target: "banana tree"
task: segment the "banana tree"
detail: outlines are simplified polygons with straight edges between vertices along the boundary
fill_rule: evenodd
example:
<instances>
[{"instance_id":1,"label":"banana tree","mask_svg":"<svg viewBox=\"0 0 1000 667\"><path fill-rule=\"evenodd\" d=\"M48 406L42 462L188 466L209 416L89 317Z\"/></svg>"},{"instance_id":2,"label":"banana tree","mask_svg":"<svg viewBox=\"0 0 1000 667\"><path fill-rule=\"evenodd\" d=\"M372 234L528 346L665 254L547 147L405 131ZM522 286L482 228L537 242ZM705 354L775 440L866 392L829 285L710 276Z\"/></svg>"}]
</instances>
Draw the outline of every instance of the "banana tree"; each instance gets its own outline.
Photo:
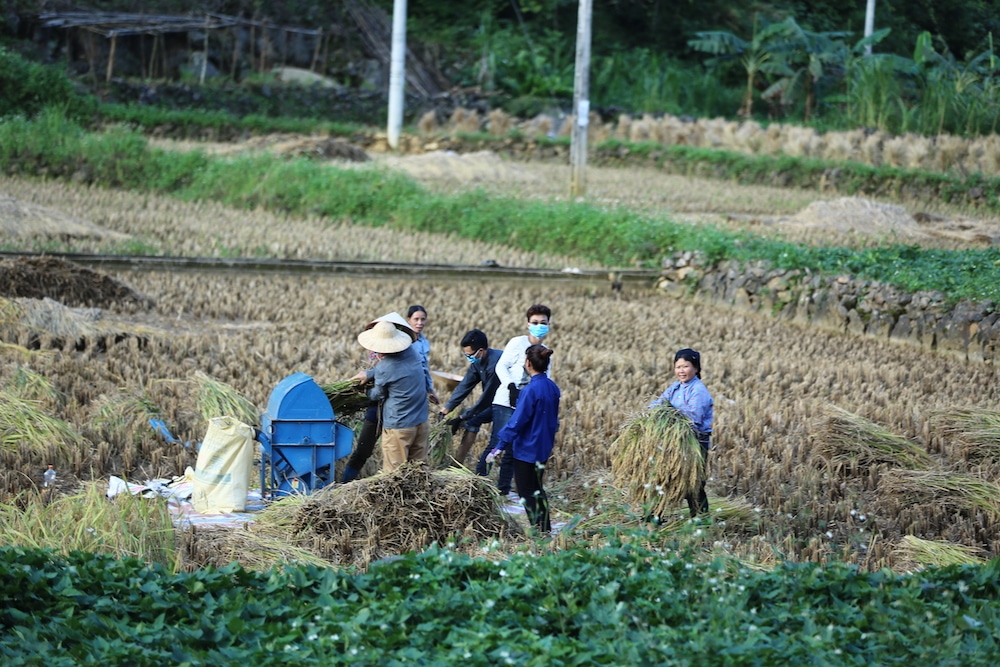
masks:
<instances>
[{"instance_id":1,"label":"banana tree","mask_svg":"<svg viewBox=\"0 0 1000 667\"><path fill-rule=\"evenodd\" d=\"M775 48L776 73L780 77L761 94L765 99L776 100L782 108L787 108L796 102L800 97L804 97L804 122L808 122L817 103L817 90L820 80L832 73L839 74L843 72L849 49L843 40L852 33L845 31L814 32L801 27L792 17L774 26L780 29L781 40Z\"/></svg>"},{"instance_id":2,"label":"banana tree","mask_svg":"<svg viewBox=\"0 0 1000 667\"><path fill-rule=\"evenodd\" d=\"M782 63L777 55L786 48L785 28L780 24L771 24L758 31L755 20L752 38L746 40L729 31L711 31L695 32L696 38L689 41L688 45L693 49L714 55L705 64L710 67L738 59L746 75L746 89L738 114L743 117L750 117L752 113L754 91L762 74L779 73L782 69Z\"/></svg>"}]
</instances>

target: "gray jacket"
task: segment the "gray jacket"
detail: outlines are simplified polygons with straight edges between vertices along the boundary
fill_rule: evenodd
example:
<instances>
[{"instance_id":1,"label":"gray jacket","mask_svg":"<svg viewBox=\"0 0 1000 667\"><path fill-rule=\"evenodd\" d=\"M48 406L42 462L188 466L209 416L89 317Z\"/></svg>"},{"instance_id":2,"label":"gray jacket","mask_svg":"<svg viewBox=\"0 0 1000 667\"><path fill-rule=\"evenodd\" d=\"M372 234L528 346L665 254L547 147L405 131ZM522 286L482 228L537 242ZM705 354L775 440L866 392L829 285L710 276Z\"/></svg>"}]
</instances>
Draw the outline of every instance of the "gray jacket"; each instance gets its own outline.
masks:
<instances>
[{"instance_id":1,"label":"gray jacket","mask_svg":"<svg viewBox=\"0 0 1000 667\"><path fill-rule=\"evenodd\" d=\"M385 355L372 370L367 371L368 379L374 379L374 385L368 392L369 398L374 401L384 401L382 416L384 429L398 429L415 427L428 420L428 395L422 361L419 353L412 346L398 353Z\"/></svg>"}]
</instances>

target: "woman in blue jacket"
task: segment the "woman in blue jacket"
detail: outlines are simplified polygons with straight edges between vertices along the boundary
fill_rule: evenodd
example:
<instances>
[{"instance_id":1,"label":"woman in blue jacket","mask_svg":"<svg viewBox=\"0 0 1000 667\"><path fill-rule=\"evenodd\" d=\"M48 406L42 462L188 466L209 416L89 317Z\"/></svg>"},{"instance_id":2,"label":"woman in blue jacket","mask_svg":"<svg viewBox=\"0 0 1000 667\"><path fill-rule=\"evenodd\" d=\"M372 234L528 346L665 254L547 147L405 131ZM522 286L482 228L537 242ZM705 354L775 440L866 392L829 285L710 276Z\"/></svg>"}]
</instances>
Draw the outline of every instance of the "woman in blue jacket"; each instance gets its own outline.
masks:
<instances>
[{"instance_id":1,"label":"woman in blue jacket","mask_svg":"<svg viewBox=\"0 0 1000 667\"><path fill-rule=\"evenodd\" d=\"M701 380L701 356L699 352L686 347L676 353L674 359L674 369L677 380L664 391L662 395L650 404L650 409L666 401L691 421L692 428L701 448L702 464L706 466L711 443L714 417L714 406L712 396ZM696 494L691 494L686 498L692 518L709 512L709 504L703 480Z\"/></svg>"},{"instance_id":2,"label":"woman in blue jacket","mask_svg":"<svg viewBox=\"0 0 1000 667\"><path fill-rule=\"evenodd\" d=\"M545 467L553 449L555 436L559 426L559 405L561 393L558 387L546 374L553 351L545 346L536 344L526 348L524 367L530 379L526 387L520 392L515 409L510 419L498 435L498 447L490 453L494 458L503 450L510 447L513 455L514 478L518 494L522 499L529 521L545 534L551 531L548 502L542 483Z\"/></svg>"}]
</instances>

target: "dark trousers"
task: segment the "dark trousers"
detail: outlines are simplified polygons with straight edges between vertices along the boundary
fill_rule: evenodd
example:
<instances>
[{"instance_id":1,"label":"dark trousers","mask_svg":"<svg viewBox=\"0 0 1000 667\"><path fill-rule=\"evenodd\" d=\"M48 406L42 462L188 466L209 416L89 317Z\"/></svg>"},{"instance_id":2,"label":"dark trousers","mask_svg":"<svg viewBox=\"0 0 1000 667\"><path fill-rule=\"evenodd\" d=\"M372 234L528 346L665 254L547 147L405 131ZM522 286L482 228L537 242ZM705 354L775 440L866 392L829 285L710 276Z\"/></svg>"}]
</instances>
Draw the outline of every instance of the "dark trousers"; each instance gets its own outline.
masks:
<instances>
[{"instance_id":1,"label":"dark trousers","mask_svg":"<svg viewBox=\"0 0 1000 667\"><path fill-rule=\"evenodd\" d=\"M492 416L492 430L490 440L486 448L482 453L477 464L476 473L481 476L488 475L486 457L499 443L498 434L506 425L513 413L514 409L504 406L494 405ZM506 495L511 491L514 474L513 462L514 462L512 451L509 447L500 456L500 468L498 474L498 488L502 495Z\"/></svg>"},{"instance_id":2,"label":"dark trousers","mask_svg":"<svg viewBox=\"0 0 1000 667\"><path fill-rule=\"evenodd\" d=\"M699 514L707 514L709 511L709 505L707 495L705 489L706 484L704 480L707 478L707 460L710 447L710 442L711 434L696 432L695 434L701 447L703 474L703 479L700 483L699 489L697 493L687 495L686 499L692 519Z\"/></svg>"},{"instance_id":3,"label":"dark trousers","mask_svg":"<svg viewBox=\"0 0 1000 667\"><path fill-rule=\"evenodd\" d=\"M540 532L547 533L551 532L549 505L547 501L547 496L542 485L544 473L544 469L533 462L526 462L514 459L513 464L513 475L517 488L530 523L537 527Z\"/></svg>"},{"instance_id":4,"label":"dark trousers","mask_svg":"<svg viewBox=\"0 0 1000 667\"><path fill-rule=\"evenodd\" d=\"M355 448L346 466L359 472L371 456L381 431L381 404L376 403L369 406L366 410L361 430L357 438Z\"/></svg>"}]
</instances>

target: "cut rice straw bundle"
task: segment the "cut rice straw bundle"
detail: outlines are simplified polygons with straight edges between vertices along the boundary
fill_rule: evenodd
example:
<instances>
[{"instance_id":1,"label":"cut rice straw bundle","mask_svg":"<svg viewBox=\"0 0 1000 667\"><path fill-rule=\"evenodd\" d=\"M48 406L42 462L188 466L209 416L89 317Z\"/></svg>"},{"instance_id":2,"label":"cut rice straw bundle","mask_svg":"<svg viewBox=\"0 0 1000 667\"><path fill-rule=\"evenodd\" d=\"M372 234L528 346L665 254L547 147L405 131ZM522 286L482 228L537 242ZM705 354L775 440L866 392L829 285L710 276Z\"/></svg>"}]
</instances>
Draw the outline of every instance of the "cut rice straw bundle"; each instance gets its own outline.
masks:
<instances>
[{"instance_id":1,"label":"cut rice straw bundle","mask_svg":"<svg viewBox=\"0 0 1000 667\"><path fill-rule=\"evenodd\" d=\"M452 460L451 453L453 438L451 427L447 422L458 415L460 409L456 407L453 411L440 420L434 417L431 423L428 446L428 460L432 469L439 469L446 467Z\"/></svg>"},{"instance_id":2,"label":"cut rice straw bundle","mask_svg":"<svg viewBox=\"0 0 1000 667\"><path fill-rule=\"evenodd\" d=\"M835 406L828 406L829 413L821 433L819 447L821 451L835 461L845 461L866 465L882 463L897 467L919 470L927 469L933 462L927 452L901 435L893 433L882 426Z\"/></svg>"},{"instance_id":3,"label":"cut rice straw bundle","mask_svg":"<svg viewBox=\"0 0 1000 667\"><path fill-rule=\"evenodd\" d=\"M985 559L979 556L980 550L973 547L947 542L924 540L911 535L906 535L902 539L900 544L896 551L901 558L911 561L921 567L942 567L954 565L980 565L985 563Z\"/></svg>"},{"instance_id":4,"label":"cut rice straw bundle","mask_svg":"<svg viewBox=\"0 0 1000 667\"><path fill-rule=\"evenodd\" d=\"M1000 519L1000 486L973 476L965 474L940 471L921 471L896 469L888 472L881 480L882 491L901 496L906 502L930 499L961 509L970 508L985 512L990 515L994 521Z\"/></svg>"},{"instance_id":5,"label":"cut rice straw bundle","mask_svg":"<svg viewBox=\"0 0 1000 667\"><path fill-rule=\"evenodd\" d=\"M12 377L8 380L10 389L17 395L25 399L55 405L61 402L62 397L51 381L46 377L18 363Z\"/></svg>"},{"instance_id":6,"label":"cut rice straw bundle","mask_svg":"<svg viewBox=\"0 0 1000 667\"><path fill-rule=\"evenodd\" d=\"M197 408L200 414L206 419L227 416L232 417L247 425L259 427L260 423L259 411L252 402L227 384L212 378L198 370L194 375L198 388Z\"/></svg>"},{"instance_id":7,"label":"cut rice straw bundle","mask_svg":"<svg viewBox=\"0 0 1000 667\"><path fill-rule=\"evenodd\" d=\"M37 402L24 399L6 390L0 390L0 449L7 451L16 451L21 447L26 447L31 451L41 454L46 453L65 459L67 453L82 446L83 438L66 422L45 413Z\"/></svg>"},{"instance_id":8,"label":"cut rice straw bundle","mask_svg":"<svg viewBox=\"0 0 1000 667\"><path fill-rule=\"evenodd\" d=\"M338 419L347 417L366 409L372 402L365 392L363 386L351 379L327 384L320 385L328 399Z\"/></svg>"},{"instance_id":9,"label":"cut rice straw bundle","mask_svg":"<svg viewBox=\"0 0 1000 667\"><path fill-rule=\"evenodd\" d=\"M91 422L92 427L106 440L113 442L138 444L153 435L150 426L150 420L161 416L161 410L144 391L131 391L124 389L111 396L101 396L100 405Z\"/></svg>"},{"instance_id":10,"label":"cut rice straw bundle","mask_svg":"<svg viewBox=\"0 0 1000 667\"><path fill-rule=\"evenodd\" d=\"M618 484L625 489L631 501L642 505L649 514L659 516L675 504L697 490L705 477L704 463L700 446L694 434L690 421L670 405L661 405L633 416L612 445L612 473Z\"/></svg>"},{"instance_id":11,"label":"cut rice straw bundle","mask_svg":"<svg viewBox=\"0 0 1000 667\"><path fill-rule=\"evenodd\" d=\"M969 459L975 460L990 459L995 461L1000 459L1000 412L973 407L934 411L930 416L931 421L946 435L956 439L964 456Z\"/></svg>"}]
</instances>

